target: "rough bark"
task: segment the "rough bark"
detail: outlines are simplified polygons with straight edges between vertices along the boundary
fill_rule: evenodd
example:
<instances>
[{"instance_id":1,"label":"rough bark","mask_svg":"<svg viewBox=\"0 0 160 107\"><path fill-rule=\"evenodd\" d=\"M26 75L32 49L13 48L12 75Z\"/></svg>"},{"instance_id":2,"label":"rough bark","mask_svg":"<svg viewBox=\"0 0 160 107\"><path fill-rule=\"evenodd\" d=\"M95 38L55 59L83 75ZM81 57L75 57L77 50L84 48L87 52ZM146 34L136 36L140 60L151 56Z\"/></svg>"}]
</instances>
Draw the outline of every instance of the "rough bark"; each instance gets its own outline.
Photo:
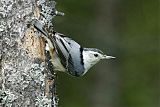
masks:
<instances>
[{"instance_id":1,"label":"rough bark","mask_svg":"<svg viewBox=\"0 0 160 107\"><path fill-rule=\"evenodd\" d=\"M57 97L55 93L55 75L52 74L49 69L46 56L44 49L45 45L43 39L33 26L29 26L31 21L34 19L40 20L49 27L52 26L51 21L52 17L59 13L55 9L55 2L53 1L51 2L43 0L1 0L0 3L0 106L7 107L36 107L57 107L58 103Z\"/></svg>"}]
</instances>

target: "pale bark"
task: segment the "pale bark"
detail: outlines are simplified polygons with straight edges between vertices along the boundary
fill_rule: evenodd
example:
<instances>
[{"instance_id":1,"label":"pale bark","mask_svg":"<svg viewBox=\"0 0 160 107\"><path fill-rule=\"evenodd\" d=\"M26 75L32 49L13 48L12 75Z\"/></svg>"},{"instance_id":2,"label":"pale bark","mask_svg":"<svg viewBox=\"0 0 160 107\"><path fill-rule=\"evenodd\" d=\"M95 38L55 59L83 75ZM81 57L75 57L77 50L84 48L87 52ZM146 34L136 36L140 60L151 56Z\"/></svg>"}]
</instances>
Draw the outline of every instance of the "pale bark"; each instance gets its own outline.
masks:
<instances>
[{"instance_id":1,"label":"pale bark","mask_svg":"<svg viewBox=\"0 0 160 107\"><path fill-rule=\"evenodd\" d=\"M51 74L48 65L46 55L44 49L45 45L44 43L44 39L39 36L40 34L35 30L33 26L29 26L31 21L34 19L37 19L48 25L48 27L52 26L51 21L52 17L56 15L54 14L55 10L55 2L49 3L49 1L41 0L1 0L0 3L0 106L7 107L57 107L58 103L57 97L55 93L55 75ZM40 13L41 13L46 17L42 17ZM51 12L52 14L47 14Z\"/></svg>"}]
</instances>

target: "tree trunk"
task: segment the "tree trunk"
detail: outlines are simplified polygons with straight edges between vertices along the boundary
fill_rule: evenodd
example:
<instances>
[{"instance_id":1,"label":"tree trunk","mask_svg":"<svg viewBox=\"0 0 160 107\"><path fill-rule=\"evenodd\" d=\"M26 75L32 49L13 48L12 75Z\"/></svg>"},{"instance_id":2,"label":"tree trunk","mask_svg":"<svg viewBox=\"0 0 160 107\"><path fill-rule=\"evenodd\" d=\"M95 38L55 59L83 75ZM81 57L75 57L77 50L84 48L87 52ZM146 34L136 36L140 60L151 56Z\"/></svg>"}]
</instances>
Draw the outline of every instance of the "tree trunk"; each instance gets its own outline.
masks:
<instances>
[{"instance_id":1,"label":"tree trunk","mask_svg":"<svg viewBox=\"0 0 160 107\"><path fill-rule=\"evenodd\" d=\"M58 103L57 97L55 93L55 75L51 74L48 65L46 55L44 50L45 46L44 40L37 31L31 24L32 19L36 19L40 20L45 24L47 23L48 27L52 26L51 21L52 17L50 13L55 11L55 2L53 1L51 2L43 0L1 0L0 3L0 61L0 106L7 107L35 107L57 107Z\"/></svg>"}]
</instances>

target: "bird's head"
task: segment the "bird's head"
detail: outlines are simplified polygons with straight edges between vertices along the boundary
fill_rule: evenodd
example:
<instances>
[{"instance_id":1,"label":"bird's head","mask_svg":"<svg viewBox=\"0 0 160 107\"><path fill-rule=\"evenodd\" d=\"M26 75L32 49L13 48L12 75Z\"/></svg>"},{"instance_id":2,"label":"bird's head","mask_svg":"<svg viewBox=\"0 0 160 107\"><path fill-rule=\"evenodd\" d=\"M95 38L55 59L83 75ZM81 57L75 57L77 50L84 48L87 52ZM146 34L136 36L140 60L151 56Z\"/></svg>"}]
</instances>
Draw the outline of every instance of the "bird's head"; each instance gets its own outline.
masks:
<instances>
[{"instance_id":1,"label":"bird's head","mask_svg":"<svg viewBox=\"0 0 160 107\"><path fill-rule=\"evenodd\" d=\"M94 65L100 61L100 60L105 59L107 59L116 58L112 56L108 56L104 54L101 50L94 48L84 48L83 55L84 63L84 67L86 71L85 73Z\"/></svg>"}]
</instances>

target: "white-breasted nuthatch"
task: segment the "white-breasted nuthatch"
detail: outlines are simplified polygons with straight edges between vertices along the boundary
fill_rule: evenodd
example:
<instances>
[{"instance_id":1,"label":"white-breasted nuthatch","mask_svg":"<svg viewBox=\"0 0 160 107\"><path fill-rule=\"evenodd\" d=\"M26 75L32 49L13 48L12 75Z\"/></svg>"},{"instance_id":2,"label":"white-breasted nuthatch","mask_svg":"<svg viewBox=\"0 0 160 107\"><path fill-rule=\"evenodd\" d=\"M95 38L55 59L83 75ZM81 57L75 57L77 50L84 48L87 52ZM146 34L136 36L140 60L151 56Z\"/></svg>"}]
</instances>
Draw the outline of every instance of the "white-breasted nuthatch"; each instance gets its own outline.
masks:
<instances>
[{"instance_id":1,"label":"white-breasted nuthatch","mask_svg":"<svg viewBox=\"0 0 160 107\"><path fill-rule=\"evenodd\" d=\"M116 58L114 57L105 55L101 50L94 48L84 48L81 46L76 42L70 38L65 36L62 34L55 32L52 33L54 34L49 34L44 30L43 26L40 22L36 21L34 23L34 27L43 34L43 36L46 40L48 42L48 46L50 51L51 61L54 67L54 70L59 71L67 72L67 73L77 77L79 76L83 76L91 67L97 63L102 59L107 59ZM52 51L55 50L55 52Z\"/></svg>"}]
</instances>

